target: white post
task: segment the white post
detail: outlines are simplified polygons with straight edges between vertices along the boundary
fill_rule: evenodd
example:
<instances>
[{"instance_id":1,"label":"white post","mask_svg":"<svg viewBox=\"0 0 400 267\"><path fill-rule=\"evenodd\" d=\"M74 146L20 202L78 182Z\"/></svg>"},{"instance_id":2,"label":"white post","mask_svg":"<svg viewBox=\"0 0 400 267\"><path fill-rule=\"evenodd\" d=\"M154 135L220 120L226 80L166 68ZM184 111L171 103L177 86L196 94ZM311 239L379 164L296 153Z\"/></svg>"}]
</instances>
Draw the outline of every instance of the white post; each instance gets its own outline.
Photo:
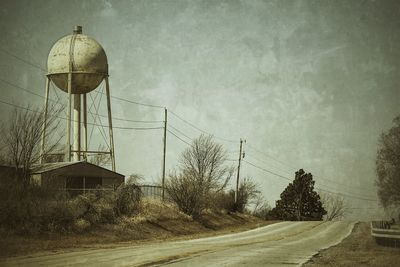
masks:
<instances>
[{"instance_id":1,"label":"white post","mask_svg":"<svg viewBox=\"0 0 400 267\"><path fill-rule=\"evenodd\" d=\"M81 139L81 130L80 132L81 124L80 112L81 108L80 94L74 94L74 133L73 138L74 136L73 146L74 154L73 152L74 157L74 161L80 161L81 147L80 143Z\"/></svg>"},{"instance_id":2,"label":"white post","mask_svg":"<svg viewBox=\"0 0 400 267\"><path fill-rule=\"evenodd\" d=\"M87 97L86 93L84 94L83 95L83 139L84 159L87 160L88 143L87 140Z\"/></svg>"},{"instance_id":3,"label":"white post","mask_svg":"<svg viewBox=\"0 0 400 267\"><path fill-rule=\"evenodd\" d=\"M68 74L68 80L67 84L68 88L68 103L67 122L67 134L66 139L67 137L66 148L66 161L71 161L71 117L71 112L72 106L71 108L72 88L72 75L71 70Z\"/></svg>"},{"instance_id":4,"label":"white post","mask_svg":"<svg viewBox=\"0 0 400 267\"><path fill-rule=\"evenodd\" d=\"M111 148L110 154L111 152L112 170L116 172L115 159L114 147L113 132L112 125L111 108L110 92L109 87L109 83L108 76L105 77L106 87L107 102L108 116L109 128L110 146L110 150Z\"/></svg>"}]
</instances>

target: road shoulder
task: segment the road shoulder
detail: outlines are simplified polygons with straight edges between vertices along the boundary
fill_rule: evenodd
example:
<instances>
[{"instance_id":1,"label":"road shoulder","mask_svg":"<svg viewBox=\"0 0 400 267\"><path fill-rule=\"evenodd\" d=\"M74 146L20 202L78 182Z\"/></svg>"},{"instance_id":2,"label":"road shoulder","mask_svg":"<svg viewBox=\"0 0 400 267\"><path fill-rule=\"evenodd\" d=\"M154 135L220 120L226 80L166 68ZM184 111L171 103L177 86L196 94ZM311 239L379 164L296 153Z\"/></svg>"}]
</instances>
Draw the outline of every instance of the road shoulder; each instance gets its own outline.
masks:
<instances>
[{"instance_id":1,"label":"road shoulder","mask_svg":"<svg viewBox=\"0 0 400 267\"><path fill-rule=\"evenodd\" d=\"M364 222L360 222L355 225L351 234L340 243L337 245L329 248L320 252L302 266L308 267L331 266L341 266L345 267L364 266L395 266L400 260L400 248L385 247L377 244L370 234L370 228L368 223Z\"/></svg>"}]
</instances>

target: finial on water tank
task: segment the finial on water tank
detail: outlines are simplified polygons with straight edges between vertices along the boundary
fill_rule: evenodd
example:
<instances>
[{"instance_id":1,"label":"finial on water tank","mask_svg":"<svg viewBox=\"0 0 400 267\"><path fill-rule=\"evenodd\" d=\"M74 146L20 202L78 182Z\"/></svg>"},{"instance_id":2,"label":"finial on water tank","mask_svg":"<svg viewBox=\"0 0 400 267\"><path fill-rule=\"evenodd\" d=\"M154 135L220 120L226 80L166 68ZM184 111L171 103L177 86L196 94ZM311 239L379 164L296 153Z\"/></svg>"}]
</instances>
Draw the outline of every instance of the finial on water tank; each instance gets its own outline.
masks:
<instances>
[{"instance_id":1,"label":"finial on water tank","mask_svg":"<svg viewBox=\"0 0 400 267\"><path fill-rule=\"evenodd\" d=\"M75 26L73 32L75 34L82 34L82 26Z\"/></svg>"}]
</instances>

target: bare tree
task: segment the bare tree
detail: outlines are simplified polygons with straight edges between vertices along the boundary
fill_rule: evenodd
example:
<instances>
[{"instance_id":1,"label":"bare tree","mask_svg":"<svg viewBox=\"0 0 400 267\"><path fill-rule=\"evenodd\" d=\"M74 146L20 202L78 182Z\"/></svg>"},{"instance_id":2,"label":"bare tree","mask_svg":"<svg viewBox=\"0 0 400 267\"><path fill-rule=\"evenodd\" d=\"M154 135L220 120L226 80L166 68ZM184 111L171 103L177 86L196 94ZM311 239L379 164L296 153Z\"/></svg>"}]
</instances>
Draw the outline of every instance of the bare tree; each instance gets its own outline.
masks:
<instances>
[{"instance_id":1,"label":"bare tree","mask_svg":"<svg viewBox=\"0 0 400 267\"><path fill-rule=\"evenodd\" d=\"M255 198L253 204L254 204L253 207L253 212L252 212L253 214L257 213L258 210L262 209L263 205L268 203L267 202L262 194L258 194Z\"/></svg>"},{"instance_id":2,"label":"bare tree","mask_svg":"<svg viewBox=\"0 0 400 267\"><path fill-rule=\"evenodd\" d=\"M321 193L320 191L321 201L323 206L327 213L325 216L325 220L330 221L343 219L347 211L347 206L344 201L343 197L326 193Z\"/></svg>"},{"instance_id":3,"label":"bare tree","mask_svg":"<svg viewBox=\"0 0 400 267\"><path fill-rule=\"evenodd\" d=\"M200 215L203 210L211 206L212 195L222 191L226 186L233 174L234 168L225 165L226 161L226 154L221 145L213 141L213 137L202 135L193 141L190 147L185 150L180 157L179 166L179 171L172 172L169 176L166 182L166 190L169 196L178 206L182 211L190 215L196 216Z\"/></svg>"},{"instance_id":4,"label":"bare tree","mask_svg":"<svg viewBox=\"0 0 400 267\"><path fill-rule=\"evenodd\" d=\"M378 187L378 195L384 208L395 207L400 207L400 115L393 120L394 126L387 132L381 135L379 147L377 154L376 166L377 176L376 183Z\"/></svg>"},{"instance_id":5,"label":"bare tree","mask_svg":"<svg viewBox=\"0 0 400 267\"><path fill-rule=\"evenodd\" d=\"M237 211L242 212L246 209L248 205L253 204L260 204L256 202L261 200L259 199L262 198L261 192L257 189L259 187L257 183L256 183L249 177L245 177L241 182L239 188L237 201L236 205L236 209ZM233 195L234 197L234 193L233 191Z\"/></svg>"},{"instance_id":6,"label":"bare tree","mask_svg":"<svg viewBox=\"0 0 400 267\"><path fill-rule=\"evenodd\" d=\"M254 205L252 214L257 217L267 220L268 218L269 213L271 210L272 209L268 202L265 200L262 194L258 194L254 201Z\"/></svg>"},{"instance_id":7,"label":"bare tree","mask_svg":"<svg viewBox=\"0 0 400 267\"><path fill-rule=\"evenodd\" d=\"M29 173L32 166L40 162L41 152L41 140L44 128L46 128L45 135L46 140L48 140L44 149L44 154L49 154L55 150L63 136L55 136L56 131L59 127L58 114L61 112L62 108L57 108L53 105L49 109L47 121L45 121L43 112L39 110L28 107L24 109L15 109L8 122L1 129L2 138L1 153L5 161L9 164L20 170L21 178L25 184L29 182Z\"/></svg>"}]
</instances>

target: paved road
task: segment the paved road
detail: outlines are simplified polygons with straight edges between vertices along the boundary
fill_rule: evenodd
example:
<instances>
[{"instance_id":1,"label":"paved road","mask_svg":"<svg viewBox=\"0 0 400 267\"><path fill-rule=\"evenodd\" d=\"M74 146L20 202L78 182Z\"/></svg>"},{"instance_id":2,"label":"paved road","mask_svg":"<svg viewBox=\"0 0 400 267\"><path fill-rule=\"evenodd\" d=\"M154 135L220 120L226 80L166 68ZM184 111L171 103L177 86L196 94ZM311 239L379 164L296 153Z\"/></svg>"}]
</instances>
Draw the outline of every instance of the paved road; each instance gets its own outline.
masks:
<instances>
[{"instance_id":1,"label":"paved road","mask_svg":"<svg viewBox=\"0 0 400 267\"><path fill-rule=\"evenodd\" d=\"M0 265L11 266L143 266L171 265L176 266L300 266L319 251L339 243L350 234L355 222L283 222L240 233L192 240L157 243L138 246L121 247L109 249L100 249L66 253L35 257L19 257L0 262Z\"/></svg>"}]
</instances>

